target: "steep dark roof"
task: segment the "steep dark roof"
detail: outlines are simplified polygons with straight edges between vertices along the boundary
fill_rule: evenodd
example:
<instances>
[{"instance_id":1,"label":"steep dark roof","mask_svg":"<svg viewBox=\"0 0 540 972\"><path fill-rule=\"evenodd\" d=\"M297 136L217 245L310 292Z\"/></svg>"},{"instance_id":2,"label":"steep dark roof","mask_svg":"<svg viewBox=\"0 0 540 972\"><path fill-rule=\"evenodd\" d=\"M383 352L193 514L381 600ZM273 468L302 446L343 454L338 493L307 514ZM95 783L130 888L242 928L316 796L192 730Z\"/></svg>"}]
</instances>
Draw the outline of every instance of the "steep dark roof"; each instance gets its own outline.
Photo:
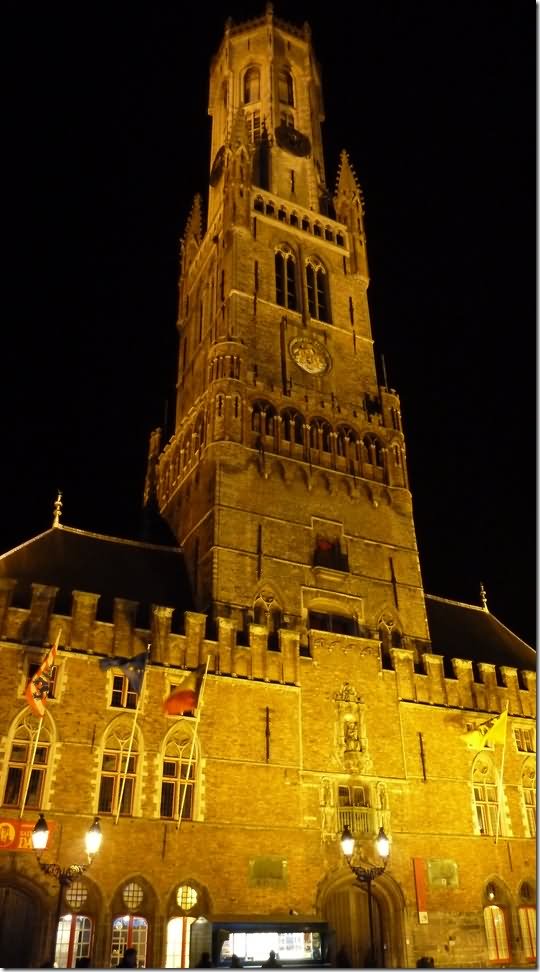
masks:
<instances>
[{"instance_id":1,"label":"steep dark roof","mask_svg":"<svg viewBox=\"0 0 540 972\"><path fill-rule=\"evenodd\" d=\"M182 551L177 547L159 545L104 536L64 526L57 526L0 556L0 577L9 577L17 580L12 604L29 607L32 582L59 587L53 610L58 613L70 615L74 590L99 594L97 619L107 621L112 620L114 597L124 598L139 602L136 624L145 628L150 626L151 604L176 608L173 618L173 630L178 631L183 625L183 612L194 608Z\"/></svg>"},{"instance_id":2,"label":"steep dark roof","mask_svg":"<svg viewBox=\"0 0 540 972\"><path fill-rule=\"evenodd\" d=\"M425 600L433 652L453 658L457 658L508 666L528 671L536 669L536 652L508 629L490 613L482 608L448 600L431 595L426 595Z\"/></svg>"}]
</instances>

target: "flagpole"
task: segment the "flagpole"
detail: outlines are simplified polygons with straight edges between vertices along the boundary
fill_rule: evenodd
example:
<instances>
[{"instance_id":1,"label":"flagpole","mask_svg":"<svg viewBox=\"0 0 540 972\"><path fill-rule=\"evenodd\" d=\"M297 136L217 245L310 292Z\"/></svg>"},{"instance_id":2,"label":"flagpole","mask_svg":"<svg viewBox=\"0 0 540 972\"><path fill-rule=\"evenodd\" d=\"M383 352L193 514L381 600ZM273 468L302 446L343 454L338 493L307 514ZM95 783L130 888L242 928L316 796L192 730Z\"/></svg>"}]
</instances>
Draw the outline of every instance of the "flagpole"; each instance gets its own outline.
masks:
<instances>
[{"instance_id":1,"label":"flagpole","mask_svg":"<svg viewBox=\"0 0 540 972\"><path fill-rule=\"evenodd\" d=\"M26 766L25 781L24 792L19 819L21 819L23 815L31 779L31 775L36 753L43 720L43 716L39 718L39 724L34 743L31 761L29 765Z\"/></svg>"},{"instance_id":2,"label":"flagpole","mask_svg":"<svg viewBox=\"0 0 540 972\"><path fill-rule=\"evenodd\" d=\"M19 818L20 820L23 815L31 779L31 774L35 759L44 716L40 714L38 728L35 739L30 763L26 765L23 798ZM49 650L45 660L46 661L54 647L58 650L59 641L63 630L60 628L57 635L56 640ZM46 663L42 662L42 666Z\"/></svg>"},{"instance_id":3,"label":"flagpole","mask_svg":"<svg viewBox=\"0 0 540 972\"><path fill-rule=\"evenodd\" d=\"M132 749L138 713L139 698L141 693L146 672L147 665L150 652L150 643L147 646L147 657L141 679L139 690L136 694L137 698L133 723L129 742L124 771L122 777L120 793L117 807L117 811L115 819L115 825L118 823L122 802Z\"/></svg>"},{"instance_id":4,"label":"flagpole","mask_svg":"<svg viewBox=\"0 0 540 972\"><path fill-rule=\"evenodd\" d=\"M495 840L494 843L497 844L498 840L499 829L501 814L501 808L503 796L503 778L505 757L507 734L508 736L507 725L505 725L505 735L501 759L498 800L497 816ZM507 700L506 707L506 714L508 714L509 704Z\"/></svg>"},{"instance_id":5,"label":"flagpole","mask_svg":"<svg viewBox=\"0 0 540 972\"><path fill-rule=\"evenodd\" d=\"M187 791L187 787L190 775L198 729L204 694L206 679L210 660L212 656L208 654L207 658L205 672L202 680L201 687L197 703L196 716L192 739L192 743L188 763L187 773L182 794L182 797L176 829L178 830L181 824Z\"/></svg>"}]
</instances>

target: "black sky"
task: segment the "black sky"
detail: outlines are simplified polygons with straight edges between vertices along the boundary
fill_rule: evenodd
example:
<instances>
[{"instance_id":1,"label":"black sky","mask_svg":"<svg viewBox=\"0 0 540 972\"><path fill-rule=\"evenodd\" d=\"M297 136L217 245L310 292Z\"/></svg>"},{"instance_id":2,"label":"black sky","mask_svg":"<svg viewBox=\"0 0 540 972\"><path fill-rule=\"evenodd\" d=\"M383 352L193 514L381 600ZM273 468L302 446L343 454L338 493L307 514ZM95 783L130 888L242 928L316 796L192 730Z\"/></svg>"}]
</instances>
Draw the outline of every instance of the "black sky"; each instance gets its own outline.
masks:
<instances>
[{"instance_id":1,"label":"black sky","mask_svg":"<svg viewBox=\"0 0 540 972\"><path fill-rule=\"evenodd\" d=\"M333 189L340 149L347 148L364 191L371 277L370 305L377 358L384 354L389 383L401 395L423 579L426 591L477 605L483 580L491 612L529 643L536 644L536 48L536 8L523 2L443 4L368 0L340 7L283 0L274 4L275 15L298 25L308 19L323 77L327 182ZM2 384L3 463L0 478L0 552L49 528L57 489L64 490L64 523L128 538L138 535L148 436L172 407L176 364L176 311L179 243L195 192L206 193L209 155L208 68L229 15L237 22L263 14L264 2L189 5L151 0L145 3L6 5L3 17L8 102L4 117L4 251Z\"/></svg>"}]
</instances>

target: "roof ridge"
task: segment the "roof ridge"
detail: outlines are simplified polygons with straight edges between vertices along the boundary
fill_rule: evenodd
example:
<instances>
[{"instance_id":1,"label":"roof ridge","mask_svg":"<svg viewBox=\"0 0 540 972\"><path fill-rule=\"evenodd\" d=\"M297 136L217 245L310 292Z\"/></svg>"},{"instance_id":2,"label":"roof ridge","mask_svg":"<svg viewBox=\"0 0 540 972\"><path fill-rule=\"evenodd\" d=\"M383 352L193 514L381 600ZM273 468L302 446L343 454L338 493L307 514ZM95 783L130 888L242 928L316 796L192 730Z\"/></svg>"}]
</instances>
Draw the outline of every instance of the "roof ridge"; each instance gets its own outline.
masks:
<instances>
[{"instance_id":1,"label":"roof ridge","mask_svg":"<svg viewBox=\"0 0 540 972\"><path fill-rule=\"evenodd\" d=\"M95 532L67 526L63 524L57 527L65 532L73 533L77 535L90 537L95 539L112 541L132 546L142 547L150 549L167 550L176 553L183 554L182 548L159 544L155 544L140 540L134 540L126 538L112 536Z\"/></svg>"},{"instance_id":2,"label":"roof ridge","mask_svg":"<svg viewBox=\"0 0 540 972\"><path fill-rule=\"evenodd\" d=\"M485 610L482 606L454 600L436 595L425 593L424 597L444 603L451 604L482 612L484 614L488 614L494 617L489 610Z\"/></svg>"}]
</instances>

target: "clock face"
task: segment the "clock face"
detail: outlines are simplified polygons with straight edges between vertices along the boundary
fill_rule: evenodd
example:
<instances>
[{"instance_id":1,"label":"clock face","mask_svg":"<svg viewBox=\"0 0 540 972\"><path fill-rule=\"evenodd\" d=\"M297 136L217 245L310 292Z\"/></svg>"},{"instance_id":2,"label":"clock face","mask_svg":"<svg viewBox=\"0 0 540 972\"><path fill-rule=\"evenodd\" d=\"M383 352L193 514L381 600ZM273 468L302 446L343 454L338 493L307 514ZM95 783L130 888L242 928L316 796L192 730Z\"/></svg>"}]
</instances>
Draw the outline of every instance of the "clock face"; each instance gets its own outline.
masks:
<instances>
[{"instance_id":1,"label":"clock face","mask_svg":"<svg viewBox=\"0 0 540 972\"><path fill-rule=\"evenodd\" d=\"M304 157L309 155L311 151L311 144L308 137L293 127L285 125L279 125L275 130L275 134L277 143L280 147L300 157Z\"/></svg>"},{"instance_id":2,"label":"clock face","mask_svg":"<svg viewBox=\"0 0 540 972\"><path fill-rule=\"evenodd\" d=\"M305 338L297 338L290 342L289 349L291 356L297 365L303 370L310 374L317 375L325 373L330 369L332 361L330 356L324 345L316 341Z\"/></svg>"},{"instance_id":3,"label":"clock face","mask_svg":"<svg viewBox=\"0 0 540 972\"><path fill-rule=\"evenodd\" d=\"M212 165L210 175L210 184L213 188L220 179L223 170L225 151L225 147L221 146L217 152Z\"/></svg>"}]
</instances>

